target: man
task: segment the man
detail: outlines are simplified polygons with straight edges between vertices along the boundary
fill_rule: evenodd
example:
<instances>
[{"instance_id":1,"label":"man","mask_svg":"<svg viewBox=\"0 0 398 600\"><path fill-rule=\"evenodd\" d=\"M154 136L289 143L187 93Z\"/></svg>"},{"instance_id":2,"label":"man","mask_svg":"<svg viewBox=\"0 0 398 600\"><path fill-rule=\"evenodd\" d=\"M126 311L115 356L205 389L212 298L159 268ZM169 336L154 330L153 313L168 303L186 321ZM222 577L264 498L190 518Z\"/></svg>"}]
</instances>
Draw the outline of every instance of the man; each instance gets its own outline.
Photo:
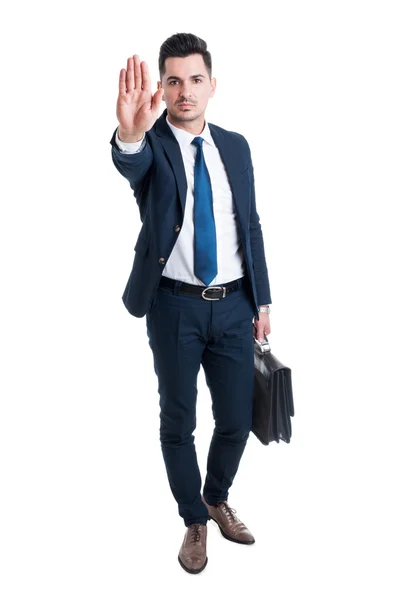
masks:
<instances>
[{"instance_id":1,"label":"man","mask_svg":"<svg viewBox=\"0 0 398 600\"><path fill-rule=\"evenodd\" d=\"M113 162L120 173L128 180L136 198L142 225L136 244L133 267L123 295L123 301L128 311L137 318L146 315L147 332L159 384L160 404L160 441L170 487L186 527L184 538L178 554L179 563L188 573L200 573L207 564L207 520L214 519L226 539L243 544L254 544L253 536L228 503L228 495L251 429L254 374L254 336L261 341L270 332L269 307L271 300L261 227L256 209L253 169L248 143L243 136L206 122L205 109L216 88L216 79L212 76L211 57L203 40L192 34L179 33L168 38L160 48L158 89L152 96L148 66L135 55L127 60L127 68L120 71L117 110L118 127L111 138ZM215 426L207 460L207 475L201 496L201 482L193 436L196 425L197 375L202 364L211 396ZM168 107L158 116L162 99Z\"/></svg>"}]
</instances>

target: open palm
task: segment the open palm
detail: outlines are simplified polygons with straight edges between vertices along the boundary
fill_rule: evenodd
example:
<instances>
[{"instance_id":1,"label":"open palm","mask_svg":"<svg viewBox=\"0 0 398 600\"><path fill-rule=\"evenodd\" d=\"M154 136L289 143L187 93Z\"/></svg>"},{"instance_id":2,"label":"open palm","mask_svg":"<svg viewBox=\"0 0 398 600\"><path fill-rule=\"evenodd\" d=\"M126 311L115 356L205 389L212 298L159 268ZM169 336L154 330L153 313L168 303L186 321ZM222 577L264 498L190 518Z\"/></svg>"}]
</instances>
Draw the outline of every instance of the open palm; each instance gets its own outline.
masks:
<instances>
[{"instance_id":1,"label":"open palm","mask_svg":"<svg viewBox=\"0 0 398 600\"><path fill-rule=\"evenodd\" d=\"M127 59L127 71L121 68L119 79L119 95L117 101L117 118L120 124L120 129L124 135L131 136L141 136L152 127L158 116L160 105L162 98L162 90L161 88L152 95L150 77L148 67L144 60L140 62L138 54Z\"/></svg>"}]
</instances>

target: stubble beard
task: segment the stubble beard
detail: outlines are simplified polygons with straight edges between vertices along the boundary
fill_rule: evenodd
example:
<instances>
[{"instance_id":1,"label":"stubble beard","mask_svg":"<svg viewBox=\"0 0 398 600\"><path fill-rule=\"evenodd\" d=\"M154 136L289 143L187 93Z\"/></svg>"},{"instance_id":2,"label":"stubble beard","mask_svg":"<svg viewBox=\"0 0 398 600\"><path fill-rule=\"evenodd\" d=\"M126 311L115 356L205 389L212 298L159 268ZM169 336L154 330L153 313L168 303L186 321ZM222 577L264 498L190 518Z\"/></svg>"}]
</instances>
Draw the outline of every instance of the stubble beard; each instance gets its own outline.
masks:
<instances>
[{"instance_id":1,"label":"stubble beard","mask_svg":"<svg viewBox=\"0 0 398 600\"><path fill-rule=\"evenodd\" d=\"M173 118L177 121L182 122L189 122L193 121L198 120L202 117L202 113L198 114L197 113L193 114L193 112L196 108L195 104L191 109L192 110L180 110L177 108L175 112L173 111L171 114Z\"/></svg>"}]
</instances>

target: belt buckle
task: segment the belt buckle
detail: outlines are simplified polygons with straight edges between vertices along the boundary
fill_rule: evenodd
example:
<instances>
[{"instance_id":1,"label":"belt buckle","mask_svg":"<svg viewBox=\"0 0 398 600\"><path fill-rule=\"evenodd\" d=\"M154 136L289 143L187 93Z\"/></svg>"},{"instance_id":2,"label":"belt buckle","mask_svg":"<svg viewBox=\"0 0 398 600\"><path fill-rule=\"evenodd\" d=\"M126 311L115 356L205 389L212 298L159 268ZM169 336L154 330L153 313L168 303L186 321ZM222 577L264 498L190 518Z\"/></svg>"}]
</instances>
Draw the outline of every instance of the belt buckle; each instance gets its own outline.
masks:
<instances>
[{"instance_id":1,"label":"belt buckle","mask_svg":"<svg viewBox=\"0 0 398 600\"><path fill-rule=\"evenodd\" d=\"M203 290L201 294L204 299L207 300L218 300L222 298L208 298L204 295L206 291L206 290L210 289L223 290L223 295L222 297L223 299L226 295L226 287L224 286L208 286Z\"/></svg>"}]
</instances>

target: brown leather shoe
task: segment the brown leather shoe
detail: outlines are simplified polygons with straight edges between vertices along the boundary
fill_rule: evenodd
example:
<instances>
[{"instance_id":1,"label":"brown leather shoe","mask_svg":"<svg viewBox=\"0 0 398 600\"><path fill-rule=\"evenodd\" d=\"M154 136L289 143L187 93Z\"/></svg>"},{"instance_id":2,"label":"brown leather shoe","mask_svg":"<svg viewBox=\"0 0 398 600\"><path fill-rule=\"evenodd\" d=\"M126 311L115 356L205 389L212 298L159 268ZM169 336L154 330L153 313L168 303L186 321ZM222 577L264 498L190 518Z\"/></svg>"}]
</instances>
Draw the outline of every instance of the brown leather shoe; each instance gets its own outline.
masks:
<instances>
[{"instance_id":1,"label":"brown leather shoe","mask_svg":"<svg viewBox=\"0 0 398 600\"><path fill-rule=\"evenodd\" d=\"M219 502L214 506L208 504L202 494L202 500L208 509L209 515L218 525L223 536L227 539L231 541L243 544L253 544L255 540L252 534L240 519L236 515L236 510L230 507L227 501L223 501Z\"/></svg>"},{"instance_id":2,"label":"brown leather shoe","mask_svg":"<svg viewBox=\"0 0 398 600\"><path fill-rule=\"evenodd\" d=\"M187 527L182 545L178 555L178 559L182 567L188 572L194 574L199 573L206 567L208 560L206 552L207 528L207 524L196 523Z\"/></svg>"}]
</instances>

